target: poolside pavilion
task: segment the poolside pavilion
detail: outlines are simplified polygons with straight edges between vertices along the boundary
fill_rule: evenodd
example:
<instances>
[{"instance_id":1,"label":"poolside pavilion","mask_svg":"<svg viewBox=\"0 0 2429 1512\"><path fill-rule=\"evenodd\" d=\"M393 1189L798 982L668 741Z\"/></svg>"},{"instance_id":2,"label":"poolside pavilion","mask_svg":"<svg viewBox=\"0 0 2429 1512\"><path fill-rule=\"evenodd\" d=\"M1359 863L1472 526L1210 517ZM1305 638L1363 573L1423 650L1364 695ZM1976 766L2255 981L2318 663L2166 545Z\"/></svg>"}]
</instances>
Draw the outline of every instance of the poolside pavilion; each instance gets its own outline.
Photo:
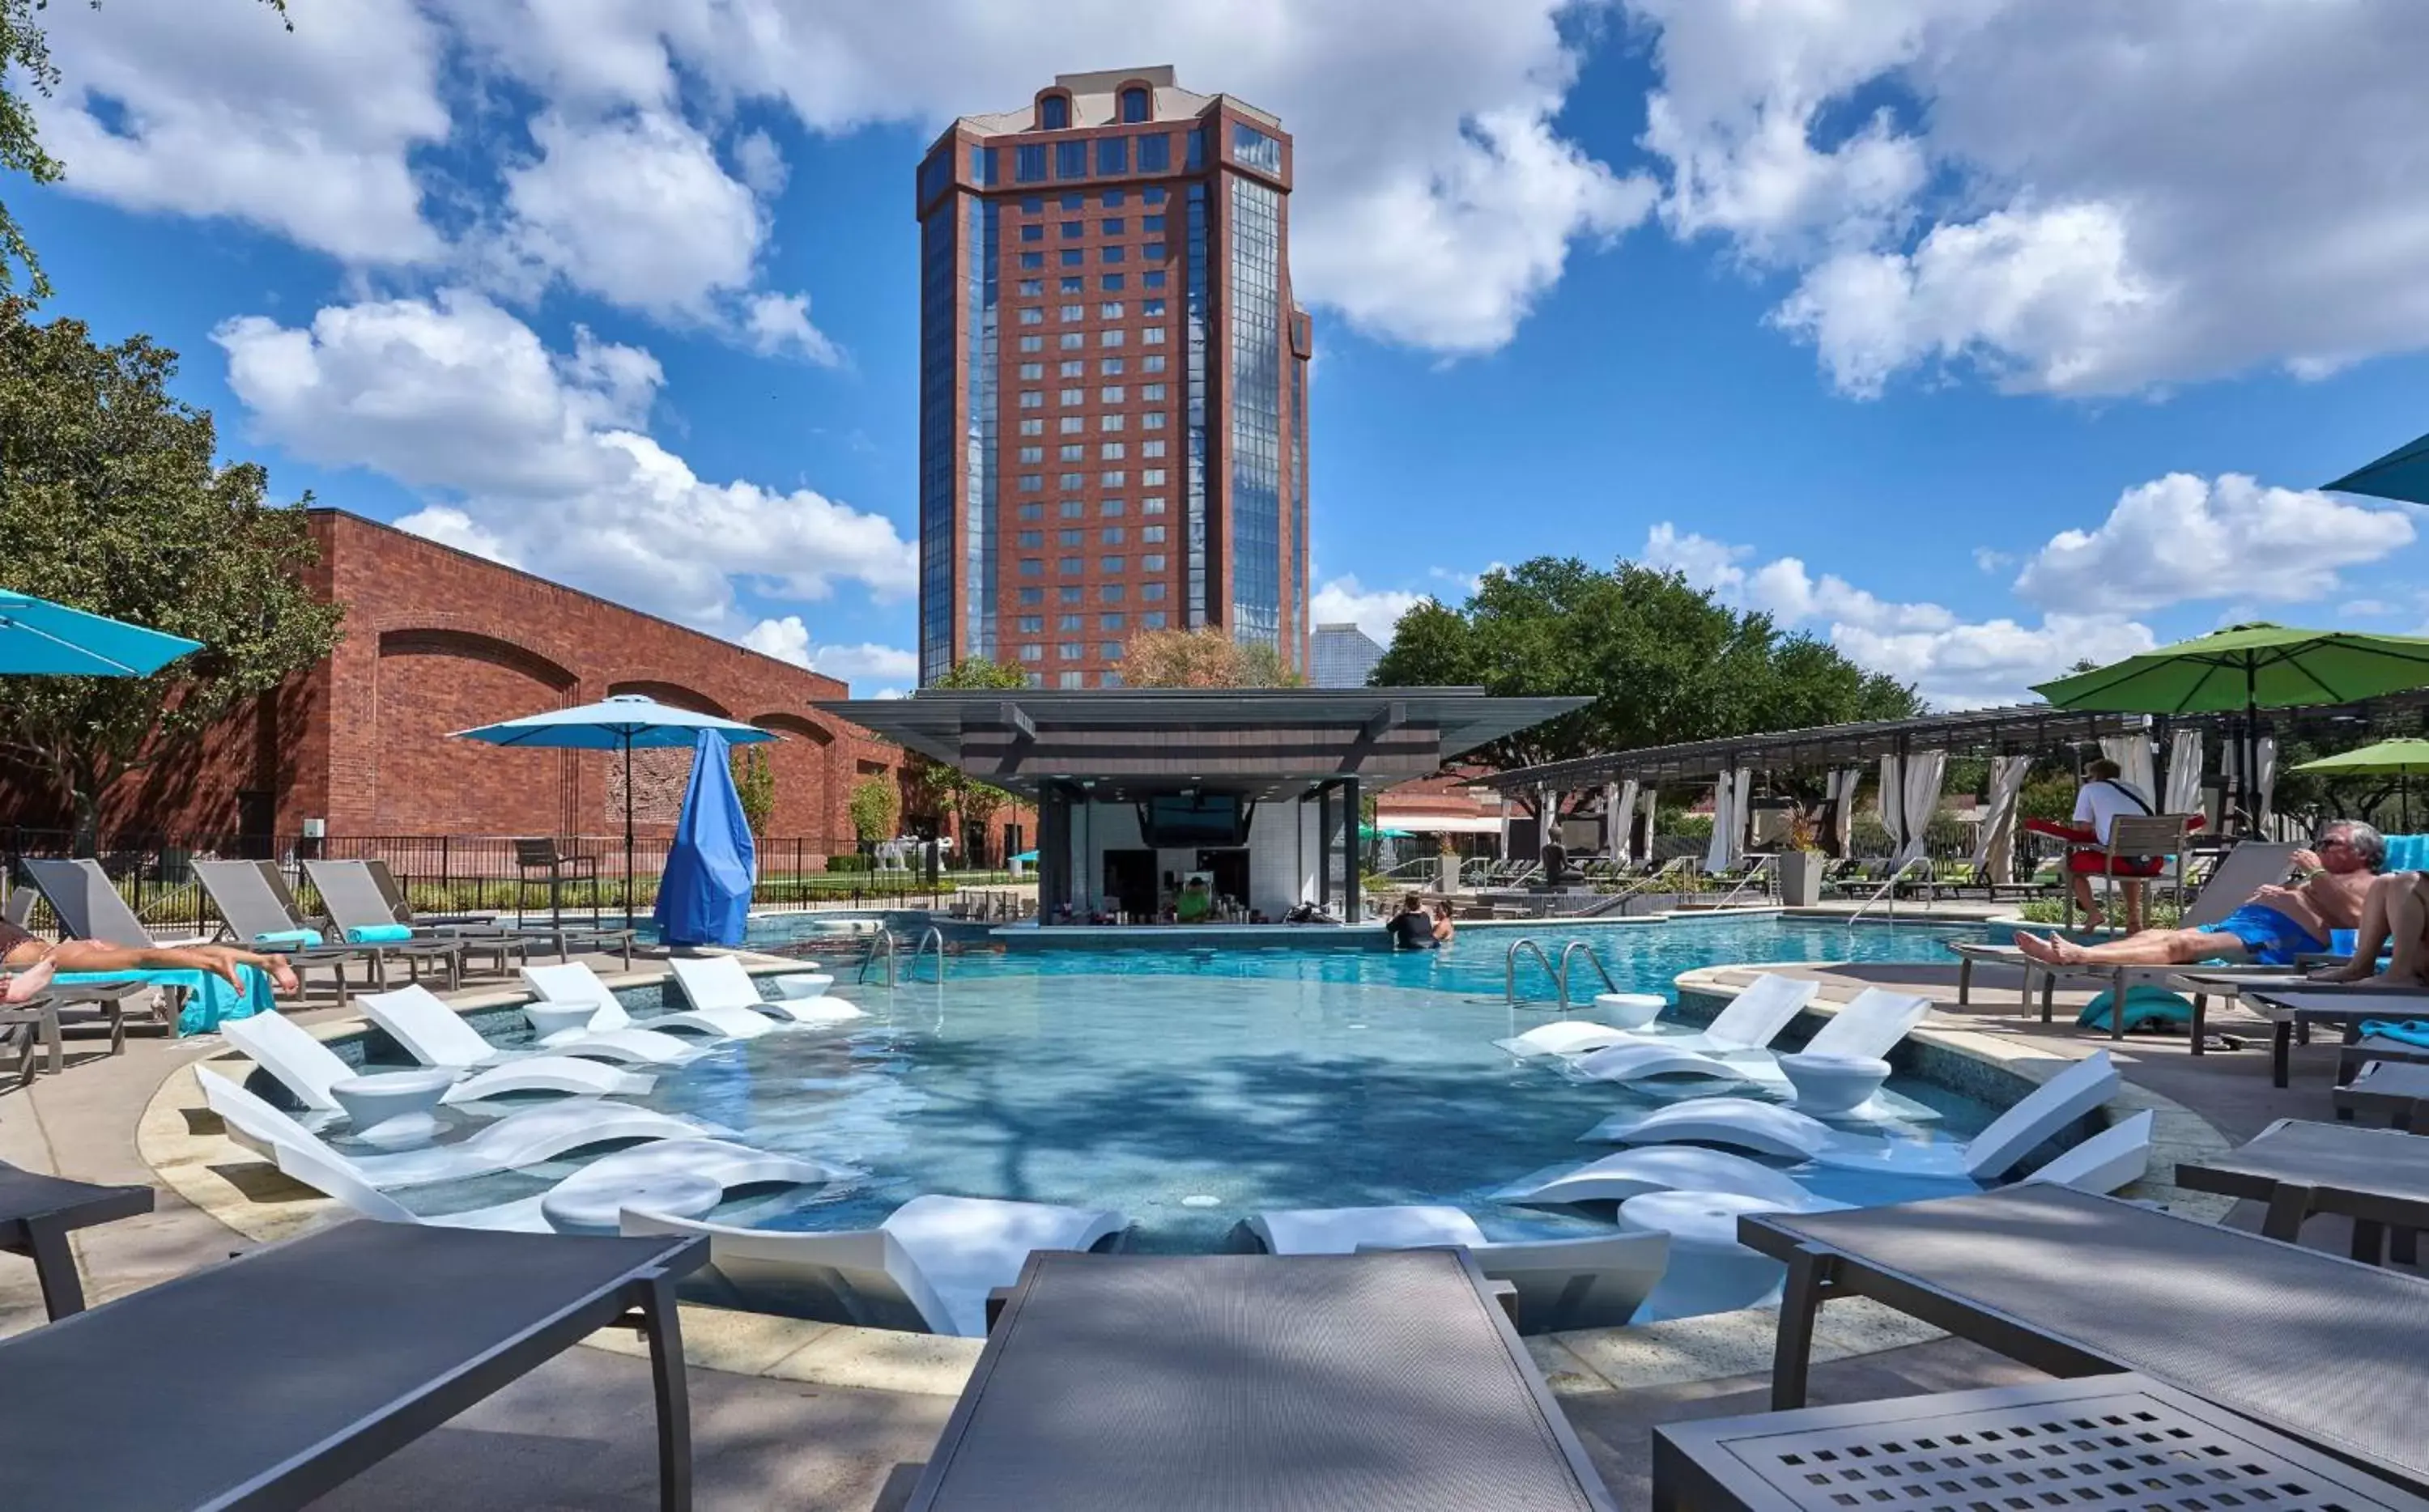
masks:
<instances>
[{"instance_id":1,"label":"poolside pavilion","mask_svg":"<svg viewBox=\"0 0 2429 1512\"><path fill-rule=\"evenodd\" d=\"M1580 698L1493 698L1475 688L920 691L907 699L823 701L816 707L1036 804L1041 923L1082 923L1095 916L1159 920L1171 894L1194 876L1206 877L1226 918L1278 921L1304 903L1338 917L1353 917L1358 900L1357 828L1363 792L1433 774L1462 753L1584 705Z\"/></svg>"}]
</instances>

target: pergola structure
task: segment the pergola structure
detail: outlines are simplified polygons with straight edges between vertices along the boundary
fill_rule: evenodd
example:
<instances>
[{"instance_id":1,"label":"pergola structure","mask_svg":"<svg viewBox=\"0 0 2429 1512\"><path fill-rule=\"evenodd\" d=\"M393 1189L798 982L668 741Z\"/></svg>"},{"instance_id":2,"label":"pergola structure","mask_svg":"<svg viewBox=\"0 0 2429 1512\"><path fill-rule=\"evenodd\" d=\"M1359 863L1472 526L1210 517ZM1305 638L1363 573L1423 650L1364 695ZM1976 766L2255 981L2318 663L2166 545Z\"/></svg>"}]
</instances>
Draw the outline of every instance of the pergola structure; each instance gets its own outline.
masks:
<instances>
[{"instance_id":1,"label":"pergola structure","mask_svg":"<svg viewBox=\"0 0 2429 1512\"><path fill-rule=\"evenodd\" d=\"M1495 698L1473 687L1346 689L920 690L909 698L822 701L816 707L1037 805L1041 919L1137 897L1142 871L1149 897L1175 869L1237 878L1239 903L1274 918L1301 902L1347 909L1358 896L1355 862L1361 786L1383 786L1432 774L1459 754L1585 705L1584 698ZM1238 827L1230 840L1200 845L1174 838L1189 822L1230 814Z\"/></svg>"}]
</instances>

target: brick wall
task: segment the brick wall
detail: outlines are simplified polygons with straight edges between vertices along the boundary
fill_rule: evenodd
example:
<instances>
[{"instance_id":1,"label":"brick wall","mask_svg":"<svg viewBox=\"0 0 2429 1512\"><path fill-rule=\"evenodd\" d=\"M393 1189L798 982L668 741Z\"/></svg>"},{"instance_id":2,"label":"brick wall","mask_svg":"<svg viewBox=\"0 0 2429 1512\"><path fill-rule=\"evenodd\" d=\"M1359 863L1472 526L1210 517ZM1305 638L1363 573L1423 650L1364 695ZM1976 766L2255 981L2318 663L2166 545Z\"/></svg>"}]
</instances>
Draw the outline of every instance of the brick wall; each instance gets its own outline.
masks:
<instances>
[{"instance_id":1,"label":"brick wall","mask_svg":"<svg viewBox=\"0 0 2429 1512\"><path fill-rule=\"evenodd\" d=\"M361 518L322 509L310 520L323 557L311 576L348 607L342 641L329 659L213 732L198 756L122 785L105 803L106 829L231 834L269 820L277 835L298 834L306 818L324 818L331 835L620 833L623 796L620 757L612 753L505 749L447 737L454 731L628 692L761 725L781 736L768 749L777 792L768 834L849 840L848 791L862 770L897 770L899 750L810 708L810 700L846 696L840 682ZM677 815L690 751L636 753L635 818L643 834L665 834ZM58 826L64 818L42 795L0 790L0 814L31 828Z\"/></svg>"}]
</instances>

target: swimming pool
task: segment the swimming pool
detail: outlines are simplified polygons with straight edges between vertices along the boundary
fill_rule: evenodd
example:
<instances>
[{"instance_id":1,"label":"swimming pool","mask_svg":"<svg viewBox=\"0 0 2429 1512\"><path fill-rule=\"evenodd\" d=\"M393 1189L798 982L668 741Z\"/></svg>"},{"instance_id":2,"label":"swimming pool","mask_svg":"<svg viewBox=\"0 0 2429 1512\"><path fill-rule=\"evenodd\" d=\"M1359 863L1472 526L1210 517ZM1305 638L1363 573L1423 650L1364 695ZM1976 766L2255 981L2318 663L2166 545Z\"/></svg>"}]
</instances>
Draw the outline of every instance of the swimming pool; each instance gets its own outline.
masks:
<instances>
[{"instance_id":1,"label":"swimming pool","mask_svg":"<svg viewBox=\"0 0 2429 1512\"><path fill-rule=\"evenodd\" d=\"M772 1034L722 1048L660 1081L643 1102L728 1126L750 1143L847 1167L851 1178L809 1202L726 1215L771 1228L871 1226L910 1197L932 1192L1115 1208L1133 1223L1130 1249L1199 1252L1229 1248L1237 1222L1265 1208L1429 1202L1464 1208L1493 1238L1542 1237L1605 1226L1580 1215L1498 1205L1489 1194L1529 1171L1611 1152L1577 1138L1608 1114L1715 1088L1679 1083L1648 1093L1567 1080L1548 1062L1516 1062L1490 1042L1556 1017L1550 1004L1505 1005L1502 940L1477 930L1447 953L1403 954L1307 949L963 954L950 959L945 979L861 986L844 970L834 991L870 1014L849 1031ZM1770 918L1541 930L1554 955L1567 935L1592 939L1624 989L1664 992L1677 972L1720 961L1945 960L1938 933ZM1941 1113L1919 1137L1958 1137L1979 1129L1992 1110L1935 1086L1899 1081L1894 1087ZM1843 1171L1816 1171L1809 1184L1825 1194L1866 1204L1945 1190ZM543 1171L407 1195L436 1211L521 1194L556 1172ZM654 988L628 994L636 1013L661 1007Z\"/></svg>"}]
</instances>

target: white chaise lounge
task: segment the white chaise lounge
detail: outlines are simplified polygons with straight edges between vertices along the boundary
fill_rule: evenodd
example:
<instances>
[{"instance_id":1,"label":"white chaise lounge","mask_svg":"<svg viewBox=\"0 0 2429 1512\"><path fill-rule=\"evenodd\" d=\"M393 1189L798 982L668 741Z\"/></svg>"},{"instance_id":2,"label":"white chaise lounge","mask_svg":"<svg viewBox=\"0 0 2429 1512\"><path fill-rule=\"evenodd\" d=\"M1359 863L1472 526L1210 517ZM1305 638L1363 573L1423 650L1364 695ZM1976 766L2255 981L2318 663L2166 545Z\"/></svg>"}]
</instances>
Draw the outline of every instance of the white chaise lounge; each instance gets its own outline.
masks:
<instances>
[{"instance_id":1,"label":"white chaise lounge","mask_svg":"<svg viewBox=\"0 0 2429 1512\"><path fill-rule=\"evenodd\" d=\"M680 1116L610 1101L583 1099L521 1109L482 1126L464 1141L398 1152L355 1156L337 1150L289 1116L227 1076L199 1066L195 1073L208 1107L220 1116L232 1141L275 1162L279 1147L296 1147L372 1188L393 1189L460 1179L537 1164L596 1144L663 1140L696 1140L712 1131Z\"/></svg>"},{"instance_id":2,"label":"white chaise lounge","mask_svg":"<svg viewBox=\"0 0 2429 1512\"><path fill-rule=\"evenodd\" d=\"M718 1039L750 1039L782 1027L778 1020L736 1007L706 1008L635 1018L587 961L576 961L558 964L524 965L520 969L524 981L543 1001L559 1004L594 1003L599 1007L588 1027L592 1032L637 1027L661 1032L693 1032Z\"/></svg>"},{"instance_id":3,"label":"white chaise lounge","mask_svg":"<svg viewBox=\"0 0 2429 1512\"><path fill-rule=\"evenodd\" d=\"M773 1000L761 997L758 982L733 956L675 957L670 961L675 979L689 1001L700 1011L736 1008L800 1024L815 1026L834 1025L867 1016L851 1003L824 995L834 978L821 974L790 974L769 978L780 995Z\"/></svg>"},{"instance_id":4,"label":"white chaise lounge","mask_svg":"<svg viewBox=\"0 0 2429 1512\"><path fill-rule=\"evenodd\" d=\"M1625 1325L1660 1281L1669 1262L1667 1235L1626 1231L1577 1239L1499 1241L1489 1240L1463 1210L1447 1206L1413 1206L1275 1210L1251 1217L1242 1227L1271 1254L1345 1254L1363 1250L1452 1245L1467 1248L1487 1278L1511 1284L1517 1293L1517 1318L1522 1332L1533 1334Z\"/></svg>"},{"instance_id":5,"label":"white chaise lounge","mask_svg":"<svg viewBox=\"0 0 2429 1512\"><path fill-rule=\"evenodd\" d=\"M1720 1047L1702 1051L1676 1040L1615 1044L1571 1060L1572 1073L1584 1079L1628 1082L1667 1075L1736 1081L1756 1080L1786 1087L1787 1080L1767 1043L1795 1013L1780 1015L1771 1003L1724 1031L1724 1024L1738 1005L1736 1000L1714 1020L1706 1037ZM1869 986L1842 1007L1811 1037L1802 1055L1878 1061L1922 1020L1930 1006L1927 998ZM1739 994L1739 1001L1757 992L1762 982L1785 979L1767 976ZM1750 1039L1767 1026L1771 1033L1748 1044L1730 1045L1731 1038Z\"/></svg>"},{"instance_id":6,"label":"white chaise lounge","mask_svg":"<svg viewBox=\"0 0 2429 1512\"><path fill-rule=\"evenodd\" d=\"M336 1083L363 1076L296 1023L273 1011L222 1022L221 1032L233 1044L276 1078L310 1111L332 1112L342 1107L331 1091ZM594 1060L547 1054L460 1076L439 1101L454 1106L510 1093L542 1093L588 1097L644 1094L655 1084L651 1076L624 1071Z\"/></svg>"},{"instance_id":7,"label":"white chaise lounge","mask_svg":"<svg viewBox=\"0 0 2429 1512\"><path fill-rule=\"evenodd\" d=\"M1661 1033L1659 1021L1634 1029L1578 1020L1557 1021L1494 1044L1520 1058L1556 1056L1575 1061L1608 1048L1656 1045L1677 1051L1709 1054L1766 1044L1799 1012L1819 988L1813 980L1764 974L1738 994L1703 1030L1685 1034Z\"/></svg>"},{"instance_id":8,"label":"white chaise lounge","mask_svg":"<svg viewBox=\"0 0 2429 1512\"><path fill-rule=\"evenodd\" d=\"M2104 1050L2066 1068L2012 1107L1975 1138L1962 1143L1922 1142L1845 1134L1794 1109L1751 1099L1728 1097L1696 1098L1647 1112L1614 1115L1589 1131L1582 1140L1633 1144L1681 1143L1718 1144L1775 1157L1901 1175L1961 1177L1988 1183L2006 1174L2021 1158L2109 1100L2123 1082Z\"/></svg>"},{"instance_id":9,"label":"white chaise lounge","mask_svg":"<svg viewBox=\"0 0 2429 1512\"><path fill-rule=\"evenodd\" d=\"M565 1224L551 1221L552 1208L591 1212L611 1226L622 1202L676 1185L696 1189L702 1183L712 1184L721 1197L745 1187L824 1185L836 1178L834 1171L818 1163L716 1139L666 1139L602 1157L538 1194L489 1207L440 1214L417 1214L317 1151L288 1143L273 1144L273 1157L282 1173L336 1199L360 1216L379 1221L531 1233L568 1231ZM572 1231L613 1233L613 1227L590 1224Z\"/></svg>"},{"instance_id":10,"label":"white chaise lounge","mask_svg":"<svg viewBox=\"0 0 2429 1512\"><path fill-rule=\"evenodd\" d=\"M1622 1201L1649 1192L1666 1191L1715 1192L1760 1200L1784 1209L1812 1211L1846 1206L1813 1194L1793 1174L1739 1155L1694 1145L1675 1144L1635 1147L1574 1167L1539 1172L1494 1193L1495 1200L1527 1206L1563 1206ZM2022 1178L2022 1182L2060 1184L2100 1194L2111 1193L2148 1175L2156 1116L2146 1109L2074 1145Z\"/></svg>"},{"instance_id":11,"label":"white chaise lounge","mask_svg":"<svg viewBox=\"0 0 2429 1512\"><path fill-rule=\"evenodd\" d=\"M491 1044L466 1019L419 984L359 997L364 1012L425 1066L452 1068L482 1068L505 1065L544 1056L592 1059L663 1067L679 1067L709 1053L708 1047L654 1030L628 1028L588 1032L550 1044L545 1049L509 1049Z\"/></svg>"},{"instance_id":12,"label":"white chaise lounge","mask_svg":"<svg viewBox=\"0 0 2429 1512\"><path fill-rule=\"evenodd\" d=\"M924 1194L904 1205L874 1229L818 1232L761 1230L672 1217L634 1205L624 1211L621 1231L627 1235L694 1234L712 1240L711 1274L751 1307L819 1321L976 1338L986 1332L985 1307L990 1290L1014 1285L1033 1250L1090 1250L1127 1228L1127 1218L1116 1212L1022 1202Z\"/></svg>"}]
</instances>

